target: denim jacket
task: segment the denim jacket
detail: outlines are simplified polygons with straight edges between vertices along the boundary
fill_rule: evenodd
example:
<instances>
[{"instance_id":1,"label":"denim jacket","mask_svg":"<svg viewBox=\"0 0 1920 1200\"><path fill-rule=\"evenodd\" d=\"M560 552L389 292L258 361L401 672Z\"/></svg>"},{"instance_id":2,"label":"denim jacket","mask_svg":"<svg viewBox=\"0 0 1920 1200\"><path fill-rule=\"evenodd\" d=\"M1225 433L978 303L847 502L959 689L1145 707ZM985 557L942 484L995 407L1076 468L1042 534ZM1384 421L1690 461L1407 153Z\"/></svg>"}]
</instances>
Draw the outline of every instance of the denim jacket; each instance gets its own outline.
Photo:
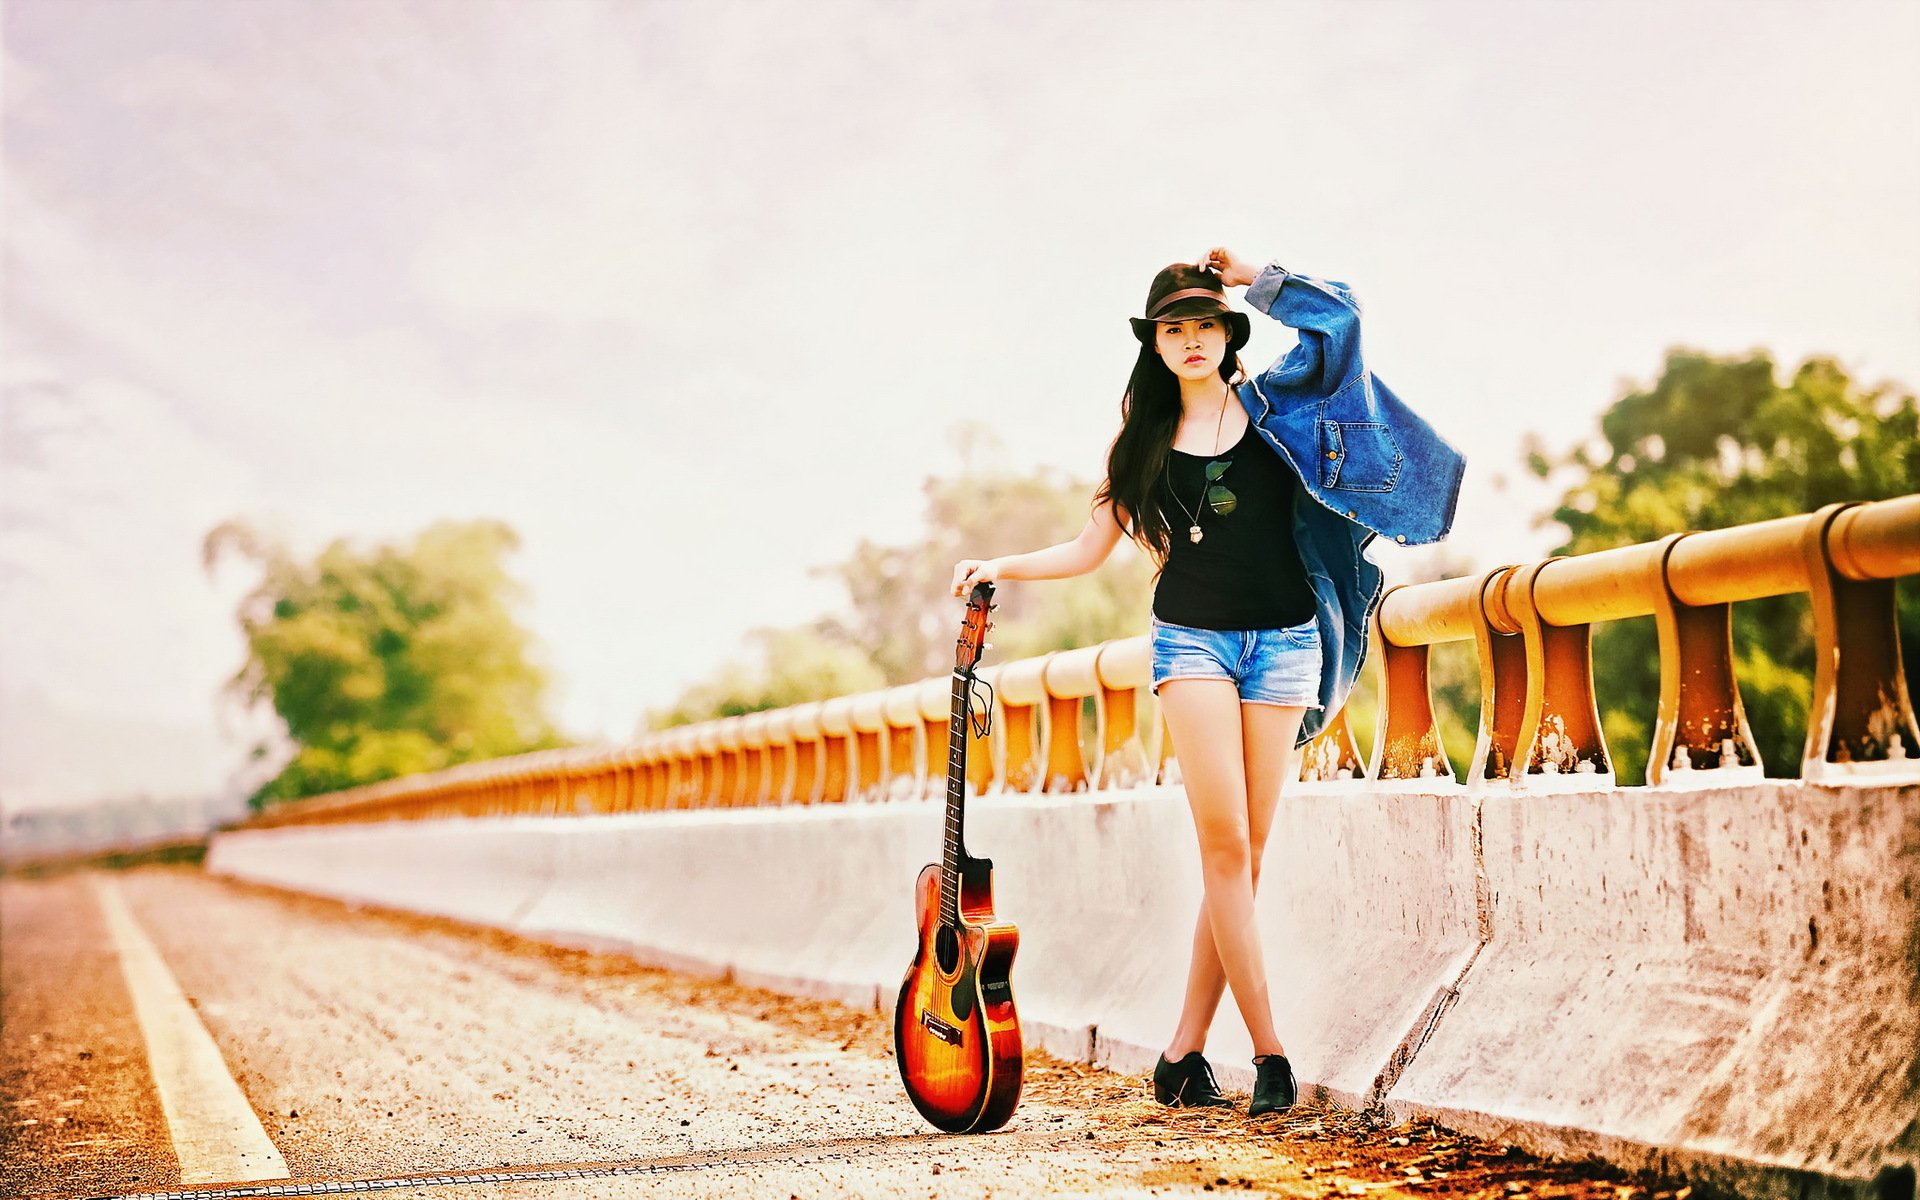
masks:
<instances>
[{"instance_id":1,"label":"denim jacket","mask_svg":"<svg viewBox=\"0 0 1920 1200\"><path fill-rule=\"evenodd\" d=\"M1342 707L1366 658L1371 617L1384 591L1384 573L1361 551L1378 535L1409 546L1442 540L1451 528L1466 460L1369 370L1363 358L1359 304L1345 284L1299 275L1272 264L1246 288L1246 302L1298 331L1300 342L1265 370L1237 387L1240 400L1264 440L1292 467L1315 504L1296 505L1292 532L1314 594L1323 650L1320 709L1307 709L1296 744L1305 745Z\"/></svg>"}]
</instances>

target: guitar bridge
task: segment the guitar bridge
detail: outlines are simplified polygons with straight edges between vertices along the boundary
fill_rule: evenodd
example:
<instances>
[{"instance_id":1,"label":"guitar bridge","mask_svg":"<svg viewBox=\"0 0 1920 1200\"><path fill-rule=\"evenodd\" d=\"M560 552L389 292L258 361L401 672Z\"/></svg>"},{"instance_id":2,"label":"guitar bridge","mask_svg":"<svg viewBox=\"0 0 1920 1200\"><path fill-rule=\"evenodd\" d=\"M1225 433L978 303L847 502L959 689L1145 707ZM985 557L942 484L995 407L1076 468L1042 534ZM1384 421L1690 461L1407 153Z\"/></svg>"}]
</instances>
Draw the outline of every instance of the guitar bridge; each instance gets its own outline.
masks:
<instances>
[{"instance_id":1,"label":"guitar bridge","mask_svg":"<svg viewBox=\"0 0 1920 1200\"><path fill-rule=\"evenodd\" d=\"M962 1039L961 1030L935 1017L932 1013L922 1010L921 1021L925 1028L936 1037L953 1045L960 1045Z\"/></svg>"}]
</instances>

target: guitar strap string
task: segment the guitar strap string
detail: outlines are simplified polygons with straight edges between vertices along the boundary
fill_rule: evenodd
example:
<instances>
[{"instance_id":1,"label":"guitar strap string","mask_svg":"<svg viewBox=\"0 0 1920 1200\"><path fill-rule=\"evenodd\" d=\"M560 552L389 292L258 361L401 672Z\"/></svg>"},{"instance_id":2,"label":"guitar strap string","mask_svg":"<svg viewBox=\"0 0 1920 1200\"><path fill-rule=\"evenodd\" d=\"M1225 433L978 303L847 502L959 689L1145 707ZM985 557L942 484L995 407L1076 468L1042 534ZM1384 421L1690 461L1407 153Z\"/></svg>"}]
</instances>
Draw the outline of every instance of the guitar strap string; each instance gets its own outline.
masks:
<instances>
[{"instance_id":1,"label":"guitar strap string","mask_svg":"<svg viewBox=\"0 0 1920 1200\"><path fill-rule=\"evenodd\" d=\"M969 709L968 716L972 723L974 736L984 738L990 735L993 691L992 685L979 677L970 675L967 696ZM985 689L984 700L976 689Z\"/></svg>"}]
</instances>

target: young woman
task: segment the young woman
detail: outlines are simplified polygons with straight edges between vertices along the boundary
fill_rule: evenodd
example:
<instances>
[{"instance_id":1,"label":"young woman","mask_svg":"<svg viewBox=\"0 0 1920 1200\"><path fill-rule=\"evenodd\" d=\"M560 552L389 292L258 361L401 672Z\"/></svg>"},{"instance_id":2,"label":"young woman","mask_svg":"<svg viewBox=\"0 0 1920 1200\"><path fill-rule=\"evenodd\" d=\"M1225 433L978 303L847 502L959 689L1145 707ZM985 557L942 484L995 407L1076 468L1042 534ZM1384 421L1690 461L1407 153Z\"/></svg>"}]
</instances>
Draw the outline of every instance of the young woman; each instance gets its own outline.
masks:
<instances>
[{"instance_id":1,"label":"young woman","mask_svg":"<svg viewBox=\"0 0 1920 1200\"><path fill-rule=\"evenodd\" d=\"M1153 1074L1156 1098L1170 1105L1227 1105L1201 1049L1225 988L1230 987L1256 1049L1251 1117L1288 1108L1296 1101L1297 1085L1272 1015L1253 902L1262 856L1284 781L1298 773L1294 753L1344 701L1366 650L1366 626L1383 588L1379 570L1359 552L1379 532L1404 543L1438 540L1450 525L1464 460L1367 371L1361 360L1357 305L1344 285L1298 276L1274 264L1258 269L1222 246L1195 265L1172 264L1153 279L1143 316L1130 319L1141 346L1121 407L1122 421L1090 519L1076 539L1029 553L956 564L952 587L958 597L979 581L1056 579L1083 574L1103 563L1124 534L1137 540L1158 562L1151 631L1152 685L1169 728L1198 836L1204 887L1181 1016ZM1249 320L1227 304L1225 287L1246 285L1248 302L1301 331L1301 343L1257 378L1248 378L1235 353L1248 341Z\"/></svg>"}]
</instances>

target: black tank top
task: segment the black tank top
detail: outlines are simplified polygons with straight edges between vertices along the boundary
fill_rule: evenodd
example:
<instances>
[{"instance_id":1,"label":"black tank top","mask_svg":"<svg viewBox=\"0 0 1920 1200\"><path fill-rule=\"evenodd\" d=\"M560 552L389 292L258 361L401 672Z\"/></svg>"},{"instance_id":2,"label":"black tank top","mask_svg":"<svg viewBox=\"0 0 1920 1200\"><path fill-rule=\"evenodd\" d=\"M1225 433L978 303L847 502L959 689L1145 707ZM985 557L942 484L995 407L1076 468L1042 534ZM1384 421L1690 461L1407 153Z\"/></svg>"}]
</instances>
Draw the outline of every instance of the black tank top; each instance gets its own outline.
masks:
<instances>
[{"instance_id":1,"label":"black tank top","mask_svg":"<svg viewBox=\"0 0 1920 1200\"><path fill-rule=\"evenodd\" d=\"M1152 614L1163 622L1218 631L1281 628L1305 623L1317 610L1294 539L1292 518L1300 481L1290 467L1249 423L1237 444L1209 458L1172 449L1154 493L1170 529L1171 548L1155 589ZM1217 479L1238 500L1233 512L1223 517L1204 505L1205 465L1218 459L1231 463ZM1197 544L1189 539L1196 511L1203 539Z\"/></svg>"}]
</instances>

